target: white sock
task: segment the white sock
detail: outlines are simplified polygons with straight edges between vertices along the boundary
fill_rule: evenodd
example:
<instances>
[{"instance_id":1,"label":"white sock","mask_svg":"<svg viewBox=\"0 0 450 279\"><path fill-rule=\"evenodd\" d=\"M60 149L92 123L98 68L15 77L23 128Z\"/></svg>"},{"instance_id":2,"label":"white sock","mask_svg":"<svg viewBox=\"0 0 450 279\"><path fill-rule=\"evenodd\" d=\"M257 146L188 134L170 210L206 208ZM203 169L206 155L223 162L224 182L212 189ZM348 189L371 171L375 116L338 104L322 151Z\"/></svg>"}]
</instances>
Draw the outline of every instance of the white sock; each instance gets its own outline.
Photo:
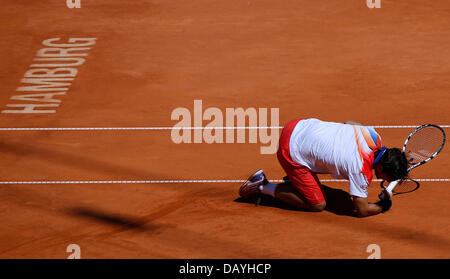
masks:
<instances>
[{"instance_id":1,"label":"white sock","mask_svg":"<svg viewBox=\"0 0 450 279\"><path fill-rule=\"evenodd\" d=\"M279 184L275 184L267 183L269 184L261 185L260 187L261 193L266 194L264 195L269 195L273 197L275 197L275 191L278 185Z\"/></svg>"}]
</instances>

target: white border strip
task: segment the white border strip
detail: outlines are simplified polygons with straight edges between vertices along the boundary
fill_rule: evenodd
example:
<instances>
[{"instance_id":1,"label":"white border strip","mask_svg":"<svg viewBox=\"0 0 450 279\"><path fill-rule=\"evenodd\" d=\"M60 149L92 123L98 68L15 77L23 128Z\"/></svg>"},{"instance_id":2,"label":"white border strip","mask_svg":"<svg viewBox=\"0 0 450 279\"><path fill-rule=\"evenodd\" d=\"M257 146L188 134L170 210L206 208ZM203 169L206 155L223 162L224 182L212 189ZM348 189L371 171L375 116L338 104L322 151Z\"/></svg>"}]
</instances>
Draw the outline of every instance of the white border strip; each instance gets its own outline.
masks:
<instances>
[{"instance_id":1,"label":"white border strip","mask_svg":"<svg viewBox=\"0 0 450 279\"><path fill-rule=\"evenodd\" d=\"M255 129L282 129L284 126L264 126L260 127L252 126L239 126L235 127L83 127L49 128L0 128L0 131L99 131L122 130L181 130L211 130L215 129L219 130L233 130L246 129L250 130ZM421 125L394 125L390 126L380 125L373 126L367 125L370 127L381 129L386 128L416 128ZM440 127L445 128L450 128L450 125L439 125Z\"/></svg>"},{"instance_id":2,"label":"white border strip","mask_svg":"<svg viewBox=\"0 0 450 279\"><path fill-rule=\"evenodd\" d=\"M86 180L84 181L0 181L0 184L163 184L186 183L243 183L247 180L98 180L94 180L90 181ZM416 181L421 182L450 182L450 179L415 179ZM341 179L322 179L321 182L347 182L347 180ZM285 180L270 180L270 182L279 183L283 182ZM374 179L373 182L381 182L381 179Z\"/></svg>"}]
</instances>

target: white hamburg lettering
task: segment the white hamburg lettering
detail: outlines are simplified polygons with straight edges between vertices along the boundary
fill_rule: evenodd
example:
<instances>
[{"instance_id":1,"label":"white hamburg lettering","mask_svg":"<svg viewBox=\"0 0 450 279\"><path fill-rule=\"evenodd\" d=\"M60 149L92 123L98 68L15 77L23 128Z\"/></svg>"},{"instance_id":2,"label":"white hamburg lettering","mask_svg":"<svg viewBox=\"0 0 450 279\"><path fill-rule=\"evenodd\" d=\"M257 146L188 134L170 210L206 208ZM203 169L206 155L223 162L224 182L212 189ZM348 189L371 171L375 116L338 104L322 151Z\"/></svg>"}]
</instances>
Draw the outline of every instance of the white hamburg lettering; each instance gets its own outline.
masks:
<instances>
[{"instance_id":1,"label":"white hamburg lettering","mask_svg":"<svg viewBox=\"0 0 450 279\"><path fill-rule=\"evenodd\" d=\"M9 108L18 108L14 109L1 110L2 113L11 114L32 114L55 113L57 108L61 103L60 96L64 96L67 92L78 72L77 67L85 63L85 57L89 55L87 53L96 42L97 38L69 38L65 43L59 38L53 38L42 41L44 47L38 51L34 60L36 63L30 65L30 69L24 74L24 78L21 81L22 85L15 90L22 93L13 96L9 99L22 102L20 103L5 105Z\"/></svg>"}]
</instances>

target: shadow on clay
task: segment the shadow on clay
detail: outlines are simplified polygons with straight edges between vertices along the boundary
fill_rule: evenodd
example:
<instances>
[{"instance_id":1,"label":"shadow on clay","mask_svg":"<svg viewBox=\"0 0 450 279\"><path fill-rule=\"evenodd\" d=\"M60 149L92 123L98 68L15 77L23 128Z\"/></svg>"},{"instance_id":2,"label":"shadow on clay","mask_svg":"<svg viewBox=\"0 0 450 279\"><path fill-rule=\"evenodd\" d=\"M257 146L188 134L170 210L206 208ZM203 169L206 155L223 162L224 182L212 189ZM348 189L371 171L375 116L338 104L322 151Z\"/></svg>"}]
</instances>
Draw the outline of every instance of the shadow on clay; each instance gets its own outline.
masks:
<instances>
[{"instance_id":1,"label":"shadow on clay","mask_svg":"<svg viewBox=\"0 0 450 279\"><path fill-rule=\"evenodd\" d=\"M352 200L350 195L346 191L339 189L332 188L328 186L322 184L322 189L325 195L327 204L325 210L333 214L353 217L357 217L353 210L354 208ZM261 200L258 206L263 206L274 207L287 210L298 211L303 211L305 210L298 209L283 202L272 197L265 195L261 195ZM234 199L235 202L248 203L252 203L256 205L257 197L253 196L245 199L241 198Z\"/></svg>"}]
</instances>

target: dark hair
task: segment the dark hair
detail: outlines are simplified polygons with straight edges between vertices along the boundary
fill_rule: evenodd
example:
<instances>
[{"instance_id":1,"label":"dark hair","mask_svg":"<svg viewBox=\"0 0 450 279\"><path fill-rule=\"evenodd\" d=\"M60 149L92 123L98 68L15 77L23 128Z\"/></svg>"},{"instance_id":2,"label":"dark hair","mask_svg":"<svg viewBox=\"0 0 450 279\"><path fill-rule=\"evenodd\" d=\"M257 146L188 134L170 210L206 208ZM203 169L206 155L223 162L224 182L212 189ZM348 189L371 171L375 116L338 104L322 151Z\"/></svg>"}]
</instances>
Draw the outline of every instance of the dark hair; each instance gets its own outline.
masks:
<instances>
[{"instance_id":1,"label":"dark hair","mask_svg":"<svg viewBox=\"0 0 450 279\"><path fill-rule=\"evenodd\" d=\"M382 165L383 169L382 171L389 177L392 181L407 178L408 174L408 162L405 153L398 148L388 148L382 156L378 163ZM375 152L375 158L379 154L380 150Z\"/></svg>"}]
</instances>

